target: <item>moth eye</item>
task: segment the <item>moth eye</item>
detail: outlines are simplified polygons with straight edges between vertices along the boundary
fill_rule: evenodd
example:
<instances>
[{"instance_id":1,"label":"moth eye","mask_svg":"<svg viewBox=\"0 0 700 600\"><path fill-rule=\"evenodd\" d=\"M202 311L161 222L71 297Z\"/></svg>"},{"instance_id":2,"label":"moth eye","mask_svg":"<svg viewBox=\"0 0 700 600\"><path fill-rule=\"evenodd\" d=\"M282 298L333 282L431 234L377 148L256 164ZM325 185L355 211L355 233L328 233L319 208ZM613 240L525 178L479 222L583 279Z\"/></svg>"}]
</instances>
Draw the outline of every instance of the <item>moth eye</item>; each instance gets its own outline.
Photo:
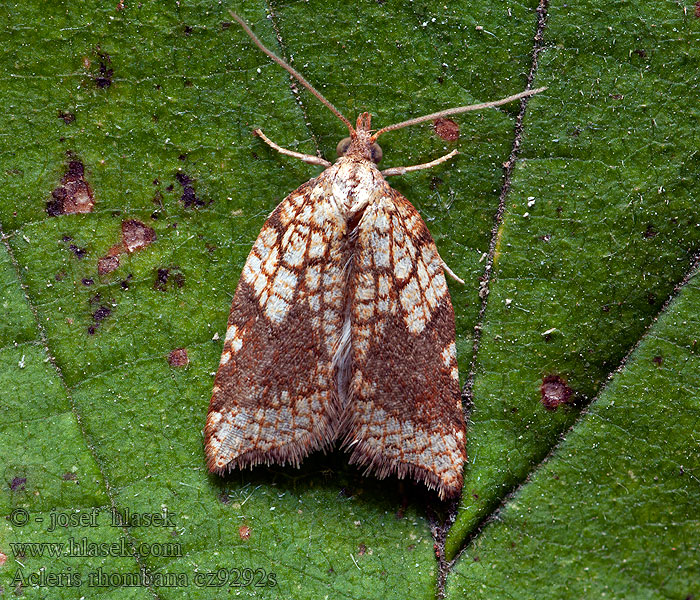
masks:
<instances>
[{"instance_id":1,"label":"moth eye","mask_svg":"<svg viewBox=\"0 0 700 600\"><path fill-rule=\"evenodd\" d=\"M383 156L383 152L380 146L375 142L371 145L371 156L373 163L377 164L381 161Z\"/></svg>"},{"instance_id":2,"label":"moth eye","mask_svg":"<svg viewBox=\"0 0 700 600\"><path fill-rule=\"evenodd\" d=\"M346 137L341 140L338 144L336 149L338 157L344 156L348 149L351 143L351 137Z\"/></svg>"}]
</instances>

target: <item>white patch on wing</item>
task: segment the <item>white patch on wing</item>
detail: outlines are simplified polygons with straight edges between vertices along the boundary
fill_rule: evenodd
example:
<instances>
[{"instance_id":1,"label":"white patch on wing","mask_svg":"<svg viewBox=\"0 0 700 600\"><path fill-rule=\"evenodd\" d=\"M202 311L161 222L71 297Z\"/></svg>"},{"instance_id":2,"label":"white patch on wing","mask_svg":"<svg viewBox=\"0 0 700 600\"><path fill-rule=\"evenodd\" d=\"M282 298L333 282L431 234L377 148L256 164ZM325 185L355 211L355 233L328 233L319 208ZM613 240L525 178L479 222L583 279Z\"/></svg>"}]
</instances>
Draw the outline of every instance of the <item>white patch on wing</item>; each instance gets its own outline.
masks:
<instances>
[{"instance_id":1,"label":"white patch on wing","mask_svg":"<svg viewBox=\"0 0 700 600\"><path fill-rule=\"evenodd\" d=\"M284 262L291 267L300 267L304 262L306 247L306 240L299 233L295 232L290 236L290 242L284 254Z\"/></svg>"},{"instance_id":2,"label":"white patch on wing","mask_svg":"<svg viewBox=\"0 0 700 600\"><path fill-rule=\"evenodd\" d=\"M272 288L273 293L279 296L288 302L292 301L297 283L297 277L295 273L284 267L280 267L274 280Z\"/></svg>"}]
</instances>

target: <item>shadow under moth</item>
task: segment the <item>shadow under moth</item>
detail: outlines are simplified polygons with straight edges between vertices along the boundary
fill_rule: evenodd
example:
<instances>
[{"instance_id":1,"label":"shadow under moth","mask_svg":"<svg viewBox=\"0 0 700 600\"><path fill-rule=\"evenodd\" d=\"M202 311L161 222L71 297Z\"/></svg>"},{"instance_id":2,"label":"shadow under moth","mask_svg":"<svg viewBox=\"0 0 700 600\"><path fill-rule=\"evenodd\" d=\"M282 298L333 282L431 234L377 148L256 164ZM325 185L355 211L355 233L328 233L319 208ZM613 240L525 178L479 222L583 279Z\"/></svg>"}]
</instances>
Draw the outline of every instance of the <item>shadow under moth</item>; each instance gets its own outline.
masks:
<instances>
[{"instance_id":1,"label":"shadow under moth","mask_svg":"<svg viewBox=\"0 0 700 600\"><path fill-rule=\"evenodd\" d=\"M208 468L218 474L259 464L298 464L312 451L329 449L337 443L351 453L350 462L379 477L410 477L437 491L441 499L460 495L466 458L465 422L458 383L454 315L444 273L454 276L441 258L424 221L408 200L387 184L385 177L432 167L456 156L457 150L425 164L378 170L382 152L376 142L380 135L399 128L469 111L499 106L542 91L534 88L498 101L449 109L371 131L371 114L362 112L354 126L293 68L266 48L239 16L231 14L259 48L309 90L347 126L350 136L338 144L339 159L333 164L321 158L280 148L258 129L254 133L278 152L326 169L291 193L269 215L246 261L232 302L221 360L215 380L205 428L205 445Z\"/></svg>"}]
</instances>

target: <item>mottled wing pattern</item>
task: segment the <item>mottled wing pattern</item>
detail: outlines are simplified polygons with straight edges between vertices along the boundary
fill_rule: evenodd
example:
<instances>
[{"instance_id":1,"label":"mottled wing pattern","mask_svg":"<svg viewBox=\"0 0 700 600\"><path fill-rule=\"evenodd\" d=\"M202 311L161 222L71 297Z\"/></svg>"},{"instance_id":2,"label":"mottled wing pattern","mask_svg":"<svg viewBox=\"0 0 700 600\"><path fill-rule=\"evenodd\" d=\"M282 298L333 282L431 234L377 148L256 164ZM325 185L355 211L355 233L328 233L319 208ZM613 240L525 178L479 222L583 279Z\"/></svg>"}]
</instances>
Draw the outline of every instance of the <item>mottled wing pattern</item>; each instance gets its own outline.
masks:
<instances>
[{"instance_id":1,"label":"mottled wing pattern","mask_svg":"<svg viewBox=\"0 0 700 600\"><path fill-rule=\"evenodd\" d=\"M442 263L431 235L418 212L403 196L385 184L379 187L358 224L349 291L351 295L352 371L346 412L343 417L344 445L352 450L351 463L359 463L381 478L393 473L400 477L409 476L437 490L442 498L459 494L462 486L462 470L465 459L465 426L460 396L456 358L454 314L444 276Z\"/></svg>"},{"instance_id":2,"label":"mottled wing pattern","mask_svg":"<svg viewBox=\"0 0 700 600\"><path fill-rule=\"evenodd\" d=\"M216 377L205 430L205 443L209 469L216 472L263 463L298 464L310 451L330 446L336 437L340 413L333 377L332 357L341 333L344 287L343 274L347 251L344 243L346 224L332 200L330 179L324 174L293 191L269 216L247 259L232 303L221 361Z\"/></svg>"}]
</instances>

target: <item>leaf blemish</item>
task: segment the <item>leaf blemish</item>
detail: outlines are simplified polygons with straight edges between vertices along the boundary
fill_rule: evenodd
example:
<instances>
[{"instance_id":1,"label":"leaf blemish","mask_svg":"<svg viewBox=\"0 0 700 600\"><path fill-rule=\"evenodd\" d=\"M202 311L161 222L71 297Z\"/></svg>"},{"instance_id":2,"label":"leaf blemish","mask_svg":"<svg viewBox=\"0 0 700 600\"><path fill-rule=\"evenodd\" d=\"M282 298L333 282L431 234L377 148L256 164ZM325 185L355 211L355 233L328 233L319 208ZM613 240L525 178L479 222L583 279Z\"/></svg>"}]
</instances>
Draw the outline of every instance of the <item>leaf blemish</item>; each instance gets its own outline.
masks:
<instances>
[{"instance_id":1,"label":"leaf blemish","mask_svg":"<svg viewBox=\"0 0 700 600\"><path fill-rule=\"evenodd\" d=\"M76 258L80 259L84 258L87 253L87 249L78 247L76 244L72 243L73 238L69 235L65 235L61 238L64 243L68 243L68 250L70 250Z\"/></svg>"},{"instance_id":2,"label":"leaf blemish","mask_svg":"<svg viewBox=\"0 0 700 600\"><path fill-rule=\"evenodd\" d=\"M440 177L436 176L432 176L430 180L430 189L434 191L435 190L443 183L443 181Z\"/></svg>"},{"instance_id":3,"label":"leaf blemish","mask_svg":"<svg viewBox=\"0 0 700 600\"><path fill-rule=\"evenodd\" d=\"M115 270L119 267L120 261L119 255L123 253L133 253L142 249L150 245L156 238L156 233L152 228L137 220L130 219L122 222L121 229L121 242L112 246L105 255L98 260L98 271L99 275L105 275Z\"/></svg>"},{"instance_id":4,"label":"leaf blemish","mask_svg":"<svg viewBox=\"0 0 700 600\"><path fill-rule=\"evenodd\" d=\"M454 141L458 140L460 135L459 124L452 120L445 118L439 118L434 120L434 130L437 135L444 140L449 141Z\"/></svg>"},{"instance_id":5,"label":"leaf blemish","mask_svg":"<svg viewBox=\"0 0 700 600\"><path fill-rule=\"evenodd\" d=\"M189 361L188 354L186 348L178 348L171 351L168 357L168 362L171 367L184 367L188 365Z\"/></svg>"},{"instance_id":6,"label":"leaf blemish","mask_svg":"<svg viewBox=\"0 0 700 600\"><path fill-rule=\"evenodd\" d=\"M11 491L25 491L26 487L27 477L17 477L13 478L9 485Z\"/></svg>"},{"instance_id":7,"label":"leaf blemish","mask_svg":"<svg viewBox=\"0 0 700 600\"><path fill-rule=\"evenodd\" d=\"M178 172L175 176L177 181L182 187L183 189L181 197L181 201L185 208L198 207L204 206L204 202L197 197L193 185L193 181L188 175L182 172Z\"/></svg>"},{"instance_id":8,"label":"leaf blemish","mask_svg":"<svg viewBox=\"0 0 700 600\"><path fill-rule=\"evenodd\" d=\"M102 89L110 87L112 83L114 70L111 67L112 62L109 54L103 52L98 48L96 52L99 60L99 70L97 74L93 76L94 81L97 88Z\"/></svg>"},{"instance_id":9,"label":"leaf blemish","mask_svg":"<svg viewBox=\"0 0 700 600\"><path fill-rule=\"evenodd\" d=\"M91 335L95 335L97 329L101 323L111 315L112 311L109 307L102 305L94 312L92 316L94 323L88 327L88 333Z\"/></svg>"},{"instance_id":10,"label":"leaf blemish","mask_svg":"<svg viewBox=\"0 0 700 600\"><path fill-rule=\"evenodd\" d=\"M86 249L82 248L79 247L74 244L69 244L69 248L78 259L82 259L86 254L87 253Z\"/></svg>"},{"instance_id":11,"label":"leaf blemish","mask_svg":"<svg viewBox=\"0 0 700 600\"><path fill-rule=\"evenodd\" d=\"M168 268L158 268L156 271L156 276L154 284L154 289L165 292L169 289L169 282L172 282L178 289L184 287L185 283L185 278L183 273L181 273L179 267L170 267Z\"/></svg>"},{"instance_id":12,"label":"leaf blemish","mask_svg":"<svg viewBox=\"0 0 700 600\"><path fill-rule=\"evenodd\" d=\"M541 395L541 401L545 409L549 411L553 411L563 404L569 404L572 402L573 390L567 385L565 380L558 375L546 375L543 379L540 389Z\"/></svg>"},{"instance_id":13,"label":"leaf blemish","mask_svg":"<svg viewBox=\"0 0 700 600\"><path fill-rule=\"evenodd\" d=\"M102 257L98 260L98 274L101 276L109 273L117 269L119 265L119 259L118 255L113 255L112 252L114 252L115 246L113 246L110 250L106 256Z\"/></svg>"},{"instance_id":14,"label":"leaf blemish","mask_svg":"<svg viewBox=\"0 0 700 600\"><path fill-rule=\"evenodd\" d=\"M82 162L74 159L69 162L67 170L60 184L52 192L52 198L46 202L46 211L49 216L53 217L65 214L87 213L92 212L94 205L93 191L84 177L84 166Z\"/></svg>"},{"instance_id":15,"label":"leaf blemish","mask_svg":"<svg viewBox=\"0 0 700 600\"><path fill-rule=\"evenodd\" d=\"M652 223L648 224L646 229L643 235L644 238L649 239L655 237L658 233Z\"/></svg>"},{"instance_id":16,"label":"leaf blemish","mask_svg":"<svg viewBox=\"0 0 700 600\"><path fill-rule=\"evenodd\" d=\"M76 117L73 113L67 111L59 110L57 115L59 119L62 119L66 124L70 124L75 121Z\"/></svg>"},{"instance_id":17,"label":"leaf blemish","mask_svg":"<svg viewBox=\"0 0 700 600\"><path fill-rule=\"evenodd\" d=\"M122 222L122 242L127 252L130 253L143 249L152 243L156 238L155 231L140 221L131 219Z\"/></svg>"}]
</instances>

